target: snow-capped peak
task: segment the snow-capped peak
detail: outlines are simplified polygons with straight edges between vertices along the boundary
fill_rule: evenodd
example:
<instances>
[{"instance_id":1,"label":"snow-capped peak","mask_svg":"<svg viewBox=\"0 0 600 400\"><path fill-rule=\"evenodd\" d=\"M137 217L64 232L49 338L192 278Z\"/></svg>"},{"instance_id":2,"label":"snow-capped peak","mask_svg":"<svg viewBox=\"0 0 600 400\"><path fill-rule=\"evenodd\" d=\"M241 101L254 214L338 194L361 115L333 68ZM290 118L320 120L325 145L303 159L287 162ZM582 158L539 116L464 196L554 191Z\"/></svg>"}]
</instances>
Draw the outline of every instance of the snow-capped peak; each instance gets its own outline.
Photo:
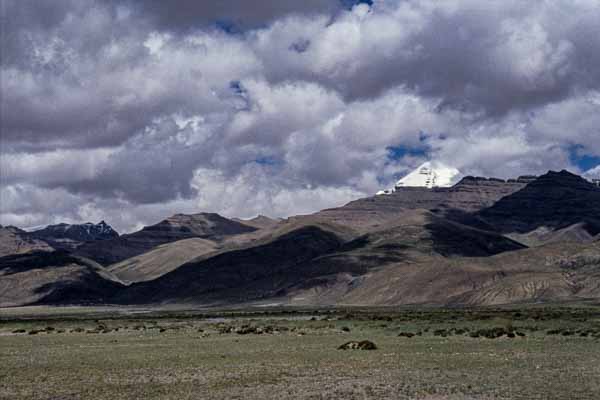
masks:
<instances>
[{"instance_id":1,"label":"snow-capped peak","mask_svg":"<svg viewBox=\"0 0 600 400\"><path fill-rule=\"evenodd\" d=\"M455 168L447 166L439 162L432 162L428 161L419 166L419 167L401 179L395 184L396 188L405 187L425 187L429 188L438 187L448 187L453 185L456 177L460 175L460 171Z\"/></svg>"},{"instance_id":2,"label":"snow-capped peak","mask_svg":"<svg viewBox=\"0 0 600 400\"><path fill-rule=\"evenodd\" d=\"M441 187L448 187L453 185L461 175L459 170L453 167L448 166L438 161L427 161L398 181L395 185L394 189L388 189L377 192L377 195L391 194L396 190L406 187L424 187L428 188Z\"/></svg>"},{"instance_id":3,"label":"snow-capped peak","mask_svg":"<svg viewBox=\"0 0 600 400\"><path fill-rule=\"evenodd\" d=\"M112 227L102 220L100 223L96 224L89 222L78 224L72 224L62 223L54 225L49 225L42 229L36 230L31 233L38 237L48 239L67 239L79 241L88 241L108 239L118 236L118 233L112 229Z\"/></svg>"}]
</instances>

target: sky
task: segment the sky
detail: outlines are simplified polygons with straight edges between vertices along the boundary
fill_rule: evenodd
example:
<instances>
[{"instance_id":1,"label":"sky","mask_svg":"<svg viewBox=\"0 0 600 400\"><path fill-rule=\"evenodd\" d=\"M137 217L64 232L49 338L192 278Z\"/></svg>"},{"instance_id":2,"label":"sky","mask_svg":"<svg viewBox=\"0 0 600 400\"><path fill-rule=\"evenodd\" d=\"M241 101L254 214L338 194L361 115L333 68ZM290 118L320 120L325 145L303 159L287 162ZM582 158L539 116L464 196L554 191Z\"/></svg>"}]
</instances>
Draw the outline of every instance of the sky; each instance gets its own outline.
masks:
<instances>
[{"instance_id":1,"label":"sky","mask_svg":"<svg viewBox=\"0 0 600 400\"><path fill-rule=\"evenodd\" d=\"M206 1L178 0L0 0L1 21L0 50L1 95L0 124L0 224L27 227L63 222L106 221L120 232L129 232L177 213L211 212L245 218L260 214L283 217L340 205L388 186L426 160L436 160L460 169L463 174L505 178L563 169L600 178L600 3L596 0L486 0L373 0L236 0Z\"/></svg>"}]
</instances>

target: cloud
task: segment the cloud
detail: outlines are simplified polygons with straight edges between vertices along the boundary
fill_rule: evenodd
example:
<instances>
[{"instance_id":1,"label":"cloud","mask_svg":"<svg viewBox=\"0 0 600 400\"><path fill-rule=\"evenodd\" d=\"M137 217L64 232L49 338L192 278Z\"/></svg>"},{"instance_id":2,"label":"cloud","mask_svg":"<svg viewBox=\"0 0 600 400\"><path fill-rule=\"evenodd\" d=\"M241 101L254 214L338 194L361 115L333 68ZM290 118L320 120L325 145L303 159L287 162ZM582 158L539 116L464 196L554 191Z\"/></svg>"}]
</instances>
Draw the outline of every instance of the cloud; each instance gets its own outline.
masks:
<instances>
[{"instance_id":1,"label":"cloud","mask_svg":"<svg viewBox=\"0 0 600 400\"><path fill-rule=\"evenodd\" d=\"M254 45L262 58L272 61L267 63L267 72L272 80L290 79L290 74L300 79L316 79L340 92L347 98L371 98L396 85L404 85L424 96L441 97L447 107L483 111L491 115L503 114L517 108L527 108L562 99L578 88L598 85L598 69L588 68L597 58L598 42L588 40L600 32L592 17L600 17L600 7L592 3L563 1L544 5L514 1L481 3L477 1L464 0L444 2L420 1L378 1L370 9L364 4L342 13L333 23L326 19L310 19L291 17L277 22L267 29L257 32ZM310 43L303 52L290 51L290 43Z\"/></svg>"},{"instance_id":2,"label":"cloud","mask_svg":"<svg viewBox=\"0 0 600 400\"><path fill-rule=\"evenodd\" d=\"M600 25L600 4L585 0L546 2L452 0L448 1L379 0L374 2L229 0L219 2L103 1L88 0L47 2L6 0L2 4L3 27L1 72L1 141L0 178L2 182L0 223L32 224L103 217L125 231L175 212L216 211L244 217L259 213L282 216L336 205L386 186L426 159L439 159L469 174L505 177L565 168L578 172L584 169L572 157L573 150L591 158L600 156Z\"/></svg>"},{"instance_id":3,"label":"cloud","mask_svg":"<svg viewBox=\"0 0 600 400\"><path fill-rule=\"evenodd\" d=\"M49 53L39 69L20 69L9 66L2 68L2 109L3 139L7 147L41 150L58 147L91 147L120 145L153 123L155 119L176 113L186 115L202 115L208 118L227 111L231 106L226 95L232 79L250 75L258 70L259 62L241 42L220 32L194 34L182 41L164 36L165 44L159 49L151 49L145 44L156 35L152 33L142 37L128 37L100 46L95 54L89 55L73 52L66 71L57 72L52 66L57 62L55 53ZM86 30L83 24L79 29ZM63 39L53 38L57 42Z\"/></svg>"},{"instance_id":4,"label":"cloud","mask_svg":"<svg viewBox=\"0 0 600 400\"><path fill-rule=\"evenodd\" d=\"M145 0L143 2L129 1L121 3L132 8L133 13L150 19L155 26L162 29L177 31L193 30L206 25L219 25L226 29L231 29L236 31L263 27L278 18L291 14L304 15L324 14L331 15L343 8L343 2L338 0L305 0L301 1L291 0L254 0L250 2L237 0L204 1L184 0L174 0L167 3L160 0Z\"/></svg>"}]
</instances>

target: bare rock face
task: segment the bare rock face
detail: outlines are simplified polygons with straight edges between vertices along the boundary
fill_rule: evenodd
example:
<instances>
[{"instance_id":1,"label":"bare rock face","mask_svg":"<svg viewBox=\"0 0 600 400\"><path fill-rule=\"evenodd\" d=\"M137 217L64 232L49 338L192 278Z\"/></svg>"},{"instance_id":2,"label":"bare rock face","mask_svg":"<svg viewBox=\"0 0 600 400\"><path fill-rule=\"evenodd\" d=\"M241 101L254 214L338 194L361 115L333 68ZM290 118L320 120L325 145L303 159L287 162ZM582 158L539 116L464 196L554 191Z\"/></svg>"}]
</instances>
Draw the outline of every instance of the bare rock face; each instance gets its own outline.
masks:
<instances>
[{"instance_id":1,"label":"bare rock face","mask_svg":"<svg viewBox=\"0 0 600 400\"><path fill-rule=\"evenodd\" d=\"M541 227L551 228L553 230L560 230L576 224L582 224L585 229L592 237L600 234L600 188L580 177L566 171L556 172L551 171L536 179L520 190L503 198L487 209L481 211L476 215L503 233L524 233L531 232Z\"/></svg>"}]
</instances>

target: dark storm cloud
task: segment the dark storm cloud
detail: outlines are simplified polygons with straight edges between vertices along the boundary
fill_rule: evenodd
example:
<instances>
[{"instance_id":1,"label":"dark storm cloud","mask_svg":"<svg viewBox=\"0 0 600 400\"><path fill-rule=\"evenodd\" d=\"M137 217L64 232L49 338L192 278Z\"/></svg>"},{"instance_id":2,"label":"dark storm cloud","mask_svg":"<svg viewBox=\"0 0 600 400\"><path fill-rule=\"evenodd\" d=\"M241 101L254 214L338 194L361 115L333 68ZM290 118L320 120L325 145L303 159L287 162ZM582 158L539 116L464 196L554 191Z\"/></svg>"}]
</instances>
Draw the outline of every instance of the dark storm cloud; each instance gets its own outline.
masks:
<instances>
[{"instance_id":1,"label":"dark storm cloud","mask_svg":"<svg viewBox=\"0 0 600 400\"><path fill-rule=\"evenodd\" d=\"M136 13L151 19L157 28L181 32L200 28L209 25L218 25L226 29L243 30L263 27L277 18L291 14L332 14L341 9L345 4L339 0L280 0L276 1L268 0L253 0L249 1L231 0L209 1L179 0L164 1L160 0L132 0L124 2Z\"/></svg>"}]
</instances>

